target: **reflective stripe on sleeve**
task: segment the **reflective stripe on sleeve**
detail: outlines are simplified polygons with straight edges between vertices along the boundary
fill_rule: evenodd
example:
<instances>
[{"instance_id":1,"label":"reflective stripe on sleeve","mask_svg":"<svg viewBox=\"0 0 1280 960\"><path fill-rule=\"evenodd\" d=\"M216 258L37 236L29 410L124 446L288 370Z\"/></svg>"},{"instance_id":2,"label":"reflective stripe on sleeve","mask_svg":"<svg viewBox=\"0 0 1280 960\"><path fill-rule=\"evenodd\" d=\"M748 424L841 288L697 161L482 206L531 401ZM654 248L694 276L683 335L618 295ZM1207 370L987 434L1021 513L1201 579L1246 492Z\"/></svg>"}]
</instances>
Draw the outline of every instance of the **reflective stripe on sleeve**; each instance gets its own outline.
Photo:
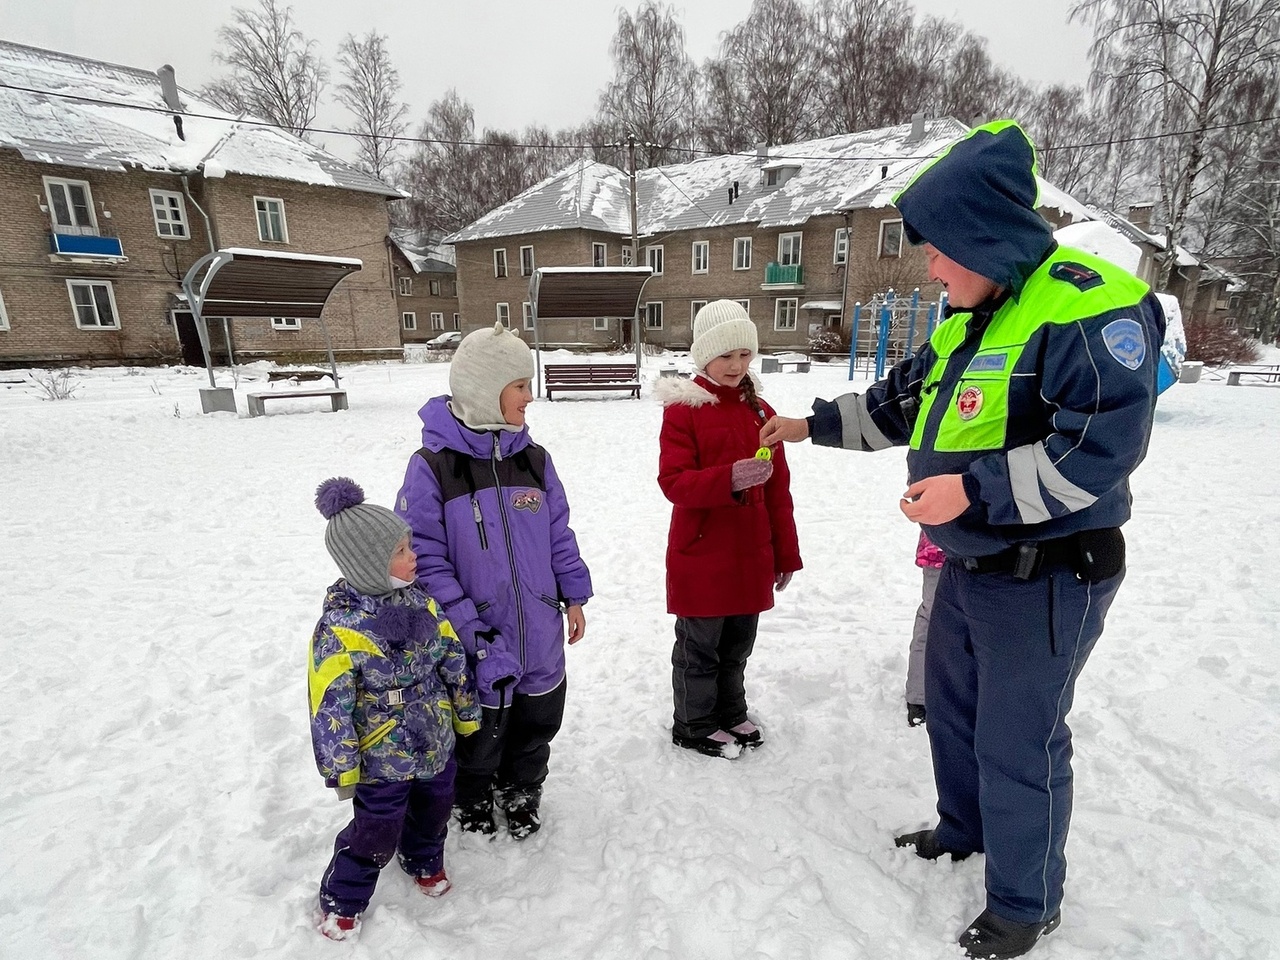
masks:
<instances>
[{"instance_id":1,"label":"reflective stripe on sleeve","mask_svg":"<svg viewBox=\"0 0 1280 960\"><path fill-rule=\"evenodd\" d=\"M1072 512L1088 508L1096 502L1098 498L1066 479L1052 462L1043 444L1039 442L1010 450L1007 456L1011 489L1022 523L1027 524L1039 523L1053 518L1041 493L1041 487Z\"/></svg>"},{"instance_id":2,"label":"reflective stripe on sleeve","mask_svg":"<svg viewBox=\"0 0 1280 960\"><path fill-rule=\"evenodd\" d=\"M847 449L862 449L866 447L873 451L885 449L892 445L871 419L865 395L848 394L838 398L836 402L841 416L842 430L842 446Z\"/></svg>"}]
</instances>

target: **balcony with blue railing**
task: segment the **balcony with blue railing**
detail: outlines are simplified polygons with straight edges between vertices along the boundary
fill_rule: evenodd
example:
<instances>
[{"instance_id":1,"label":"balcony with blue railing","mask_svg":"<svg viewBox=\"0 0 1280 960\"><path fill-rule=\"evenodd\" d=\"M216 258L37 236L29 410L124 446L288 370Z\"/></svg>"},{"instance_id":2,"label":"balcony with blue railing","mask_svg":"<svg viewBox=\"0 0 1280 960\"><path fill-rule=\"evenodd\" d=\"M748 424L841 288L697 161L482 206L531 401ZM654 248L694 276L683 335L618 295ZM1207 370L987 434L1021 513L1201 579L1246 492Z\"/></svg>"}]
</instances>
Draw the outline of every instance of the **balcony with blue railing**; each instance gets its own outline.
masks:
<instances>
[{"instance_id":1,"label":"balcony with blue railing","mask_svg":"<svg viewBox=\"0 0 1280 960\"><path fill-rule=\"evenodd\" d=\"M91 261L112 262L126 260L119 237L101 235L96 229L87 227L72 227L56 226L49 234L50 254L54 256L81 261Z\"/></svg>"},{"instance_id":2,"label":"balcony with blue railing","mask_svg":"<svg viewBox=\"0 0 1280 960\"><path fill-rule=\"evenodd\" d=\"M799 264L783 264L769 261L766 265L764 283L760 286L764 290L800 290L804 288L803 267Z\"/></svg>"}]
</instances>

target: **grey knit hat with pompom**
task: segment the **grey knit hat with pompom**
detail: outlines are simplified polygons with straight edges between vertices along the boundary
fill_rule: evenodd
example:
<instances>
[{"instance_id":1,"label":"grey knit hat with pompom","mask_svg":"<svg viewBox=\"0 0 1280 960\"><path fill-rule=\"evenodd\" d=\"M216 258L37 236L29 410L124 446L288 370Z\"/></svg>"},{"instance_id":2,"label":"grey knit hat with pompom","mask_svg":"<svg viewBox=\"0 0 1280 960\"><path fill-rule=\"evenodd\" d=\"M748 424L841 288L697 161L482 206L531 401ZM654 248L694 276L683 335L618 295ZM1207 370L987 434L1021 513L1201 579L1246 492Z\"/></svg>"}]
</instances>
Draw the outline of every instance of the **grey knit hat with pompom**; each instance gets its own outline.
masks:
<instances>
[{"instance_id":1,"label":"grey knit hat with pompom","mask_svg":"<svg viewBox=\"0 0 1280 960\"><path fill-rule=\"evenodd\" d=\"M384 595L395 589L390 579L389 569L391 558L402 539L410 533L410 526L390 509L365 502L365 496L361 487L349 478L337 477L324 481L316 490L315 503L317 508L328 520L325 536L326 547L350 586L358 592L372 596Z\"/></svg>"}]
</instances>

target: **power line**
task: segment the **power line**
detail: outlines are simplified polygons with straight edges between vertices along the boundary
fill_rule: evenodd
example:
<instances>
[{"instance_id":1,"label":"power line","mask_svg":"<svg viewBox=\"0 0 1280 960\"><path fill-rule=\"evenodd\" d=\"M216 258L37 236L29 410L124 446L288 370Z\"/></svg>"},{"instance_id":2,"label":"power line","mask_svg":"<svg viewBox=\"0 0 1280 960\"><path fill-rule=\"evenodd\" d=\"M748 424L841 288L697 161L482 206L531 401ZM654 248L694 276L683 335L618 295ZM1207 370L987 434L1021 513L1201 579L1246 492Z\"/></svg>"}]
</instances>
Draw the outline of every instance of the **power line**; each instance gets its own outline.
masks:
<instances>
[{"instance_id":1,"label":"power line","mask_svg":"<svg viewBox=\"0 0 1280 960\"><path fill-rule=\"evenodd\" d=\"M333 128L307 126L299 128L299 132L427 145L489 147L510 147L526 149L596 151L616 146L611 143L562 143L558 144L513 142L495 143L489 141L437 138L397 135L374 135ZM186 111L174 111L168 108L97 98L0 82L0 88L91 104L165 115L176 115L294 132L281 124L243 116L238 117ZM1042 153L1110 146L1185 136L1197 133L1280 121L1280 114L1268 116L1161 133L1058 145L1038 149ZM787 154L782 158L800 160L877 161L926 160L932 155L817 155ZM745 151L725 153L697 148L672 148L693 155L753 158L758 154Z\"/></svg>"}]
</instances>

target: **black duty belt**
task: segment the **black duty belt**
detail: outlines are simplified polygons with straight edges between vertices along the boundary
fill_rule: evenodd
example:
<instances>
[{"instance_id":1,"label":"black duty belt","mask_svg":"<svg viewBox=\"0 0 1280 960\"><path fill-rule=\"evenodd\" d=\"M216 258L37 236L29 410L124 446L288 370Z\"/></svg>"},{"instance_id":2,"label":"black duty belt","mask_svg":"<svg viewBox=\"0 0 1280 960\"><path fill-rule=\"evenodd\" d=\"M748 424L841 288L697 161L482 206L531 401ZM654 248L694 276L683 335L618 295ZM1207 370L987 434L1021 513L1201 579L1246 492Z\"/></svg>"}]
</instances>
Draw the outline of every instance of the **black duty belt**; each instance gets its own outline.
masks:
<instances>
[{"instance_id":1,"label":"black duty belt","mask_svg":"<svg viewBox=\"0 0 1280 960\"><path fill-rule=\"evenodd\" d=\"M969 572L979 574L1008 573L1019 579L1032 580L1047 566L1066 566L1084 580L1095 582L1112 577L1124 569L1125 547L1123 535L1118 527L1081 531L1064 537L1019 543L997 553L979 557L950 557Z\"/></svg>"},{"instance_id":2,"label":"black duty belt","mask_svg":"<svg viewBox=\"0 0 1280 960\"><path fill-rule=\"evenodd\" d=\"M978 557L958 557L954 559L969 572L978 574L1009 573L1020 579L1028 580L1033 578L1047 565L1068 565L1074 569L1078 568L1080 553L1077 534L1064 537L1045 540L1023 542L994 554Z\"/></svg>"}]
</instances>

